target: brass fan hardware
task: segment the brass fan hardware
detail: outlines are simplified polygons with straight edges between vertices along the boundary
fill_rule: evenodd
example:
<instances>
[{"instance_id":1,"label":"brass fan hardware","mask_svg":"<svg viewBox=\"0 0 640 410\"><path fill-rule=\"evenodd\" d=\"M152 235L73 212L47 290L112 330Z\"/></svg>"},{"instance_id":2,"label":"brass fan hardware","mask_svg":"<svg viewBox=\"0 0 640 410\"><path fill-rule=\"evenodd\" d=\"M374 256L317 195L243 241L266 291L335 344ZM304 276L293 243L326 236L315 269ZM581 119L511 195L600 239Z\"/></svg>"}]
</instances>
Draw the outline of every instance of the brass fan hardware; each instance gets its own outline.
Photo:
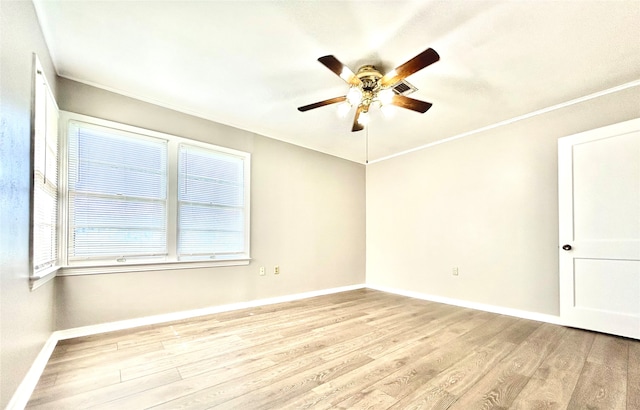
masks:
<instances>
[{"instance_id":1,"label":"brass fan hardware","mask_svg":"<svg viewBox=\"0 0 640 410\"><path fill-rule=\"evenodd\" d=\"M440 55L434 50L429 48L405 63L397 67L384 75L372 65L365 65L361 67L354 73L332 55L322 56L317 60L324 65L350 85L347 95L329 99L299 107L299 111L303 112L331 104L340 103L340 111L347 111L356 106L355 116L352 128L353 132L363 130L369 119L369 110L374 104L384 110L387 106L392 105L422 113L426 112L433 104L407 97L403 95L416 90L403 79L438 61Z\"/></svg>"}]
</instances>

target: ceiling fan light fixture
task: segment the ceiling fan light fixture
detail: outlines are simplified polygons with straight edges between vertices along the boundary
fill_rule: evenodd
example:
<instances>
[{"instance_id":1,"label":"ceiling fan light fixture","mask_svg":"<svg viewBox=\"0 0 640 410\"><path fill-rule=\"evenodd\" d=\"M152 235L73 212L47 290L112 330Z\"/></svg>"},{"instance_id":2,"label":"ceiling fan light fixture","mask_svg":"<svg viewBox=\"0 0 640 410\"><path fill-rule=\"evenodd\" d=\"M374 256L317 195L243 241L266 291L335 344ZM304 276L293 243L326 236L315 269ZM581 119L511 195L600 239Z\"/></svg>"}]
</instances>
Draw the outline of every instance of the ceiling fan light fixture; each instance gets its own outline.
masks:
<instances>
[{"instance_id":1,"label":"ceiling fan light fixture","mask_svg":"<svg viewBox=\"0 0 640 410\"><path fill-rule=\"evenodd\" d=\"M367 112L361 112L358 118L358 123L361 125L366 126L370 121L369 113Z\"/></svg>"},{"instance_id":2,"label":"ceiling fan light fixture","mask_svg":"<svg viewBox=\"0 0 640 410\"><path fill-rule=\"evenodd\" d=\"M343 101L345 102L340 103L337 108L338 116L341 118L345 118L351 109L352 105L347 101Z\"/></svg>"},{"instance_id":3,"label":"ceiling fan light fixture","mask_svg":"<svg viewBox=\"0 0 640 410\"><path fill-rule=\"evenodd\" d=\"M395 106L390 104L385 104L387 105L383 105L379 108L385 118L391 118L395 115L396 111L396 107Z\"/></svg>"},{"instance_id":4,"label":"ceiling fan light fixture","mask_svg":"<svg viewBox=\"0 0 640 410\"><path fill-rule=\"evenodd\" d=\"M380 103L384 106L392 103L393 97L395 94L393 90L391 89L381 89L377 94L377 98Z\"/></svg>"},{"instance_id":5,"label":"ceiling fan light fixture","mask_svg":"<svg viewBox=\"0 0 640 410\"><path fill-rule=\"evenodd\" d=\"M353 106L358 106L360 103L362 99L362 91L357 87L351 87L348 92L347 95L347 99L349 103Z\"/></svg>"}]
</instances>

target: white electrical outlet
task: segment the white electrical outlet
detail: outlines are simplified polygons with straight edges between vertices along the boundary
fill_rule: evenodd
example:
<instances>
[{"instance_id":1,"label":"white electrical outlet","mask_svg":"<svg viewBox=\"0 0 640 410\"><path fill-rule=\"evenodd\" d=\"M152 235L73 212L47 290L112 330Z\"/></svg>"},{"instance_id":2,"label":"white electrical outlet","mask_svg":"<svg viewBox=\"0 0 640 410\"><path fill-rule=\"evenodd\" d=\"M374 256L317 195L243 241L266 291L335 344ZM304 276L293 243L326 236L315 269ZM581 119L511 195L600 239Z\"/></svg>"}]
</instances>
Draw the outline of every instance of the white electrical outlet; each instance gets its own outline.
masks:
<instances>
[{"instance_id":1,"label":"white electrical outlet","mask_svg":"<svg viewBox=\"0 0 640 410\"><path fill-rule=\"evenodd\" d=\"M266 275L266 271L264 266L262 266L261 268L260 266L259 274L260 276L264 276Z\"/></svg>"},{"instance_id":2,"label":"white electrical outlet","mask_svg":"<svg viewBox=\"0 0 640 410\"><path fill-rule=\"evenodd\" d=\"M457 276L459 275L459 272L458 267L453 267L452 271L452 275Z\"/></svg>"},{"instance_id":3,"label":"white electrical outlet","mask_svg":"<svg viewBox=\"0 0 640 410\"><path fill-rule=\"evenodd\" d=\"M274 268L274 274L278 275L280 273L280 269L278 265L277 264Z\"/></svg>"}]
</instances>

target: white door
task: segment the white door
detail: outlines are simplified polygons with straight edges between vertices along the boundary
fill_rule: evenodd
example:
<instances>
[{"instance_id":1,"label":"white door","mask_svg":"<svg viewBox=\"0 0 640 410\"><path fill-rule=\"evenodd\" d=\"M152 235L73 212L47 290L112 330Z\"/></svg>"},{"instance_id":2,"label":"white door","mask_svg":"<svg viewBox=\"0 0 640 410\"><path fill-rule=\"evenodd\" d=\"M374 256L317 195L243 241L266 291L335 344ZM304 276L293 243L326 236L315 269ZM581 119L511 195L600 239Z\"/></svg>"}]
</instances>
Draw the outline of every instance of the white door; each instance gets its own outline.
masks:
<instances>
[{"instance_id":1,"label":"white door","mask_svg":"<svg viewBox=\"0 0 640 410\"><path fill-rule=\"evenodd\" d=\"M561 319L565 325L640 339L640 118L559 139L559 183L560 295Z\"/></svg>"}]
</instances>

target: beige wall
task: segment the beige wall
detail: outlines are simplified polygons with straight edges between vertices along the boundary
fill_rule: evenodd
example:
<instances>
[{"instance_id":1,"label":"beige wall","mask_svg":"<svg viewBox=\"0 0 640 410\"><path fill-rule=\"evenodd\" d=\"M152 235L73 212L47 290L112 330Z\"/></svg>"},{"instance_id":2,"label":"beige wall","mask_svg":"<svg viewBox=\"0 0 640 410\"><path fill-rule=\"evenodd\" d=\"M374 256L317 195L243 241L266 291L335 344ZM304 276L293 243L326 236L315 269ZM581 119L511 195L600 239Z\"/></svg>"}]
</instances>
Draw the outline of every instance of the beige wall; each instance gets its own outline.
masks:
<instances>
[{"instance_id":1,"label":"beige wall","mask_svg":"<svg viewBox=\"0 0 640 410\"><path fill-rule=\"evenodd\" d=\"M253 261L247 266L63 277L57 278L57 328L61 329L265 298L365 283L365 169L362 165L180 113L65 79L59 79L59 102L61 109L242 150L252 153L251 193L251 250ZM262 277L258 275L259 266L265 266L269 273ZM281 275L275 276L271 271L275 265L280 265Z\"/></svg>"},{"instance_id":2,"label":"beige wall","mask_svg":"<svg viewBox=\"0 0 640 410\"><path fill-rule=\"evenodd\" d=\"M0 1L0 93L0 279L0 409L5 407L54 328L53 313L54 281L49 282L32 293L29 289L29 211L30 189L30 126L32 83L32 53L37 53L55 94L55 73L31 2L18 2Z\"/></svg>"},{"instance_id":3,"label":"beige wall","mask_svg":"<svg viewBox=\"0 0 640 410\"><path fill-rule=\"evenodd\" d=\"M552 315L559 314L557 179L557 138L640 116L640 88L630 89L461 139L435 146L407 155L370 165L367 170L367 284ZM459 276L452 276L453 266L459 267Z\"/></svg>"}]
</instances>

